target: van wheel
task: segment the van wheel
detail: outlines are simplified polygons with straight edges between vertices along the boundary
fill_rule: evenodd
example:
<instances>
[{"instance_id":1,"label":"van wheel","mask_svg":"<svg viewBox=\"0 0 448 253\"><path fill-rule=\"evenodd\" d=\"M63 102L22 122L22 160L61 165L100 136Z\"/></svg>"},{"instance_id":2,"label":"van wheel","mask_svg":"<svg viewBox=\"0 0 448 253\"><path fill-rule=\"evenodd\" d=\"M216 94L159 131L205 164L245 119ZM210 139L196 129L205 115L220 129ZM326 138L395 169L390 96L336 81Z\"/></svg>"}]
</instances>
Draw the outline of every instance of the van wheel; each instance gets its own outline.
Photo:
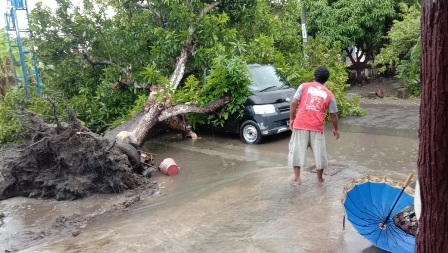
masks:
<instances>
[{"instance_id":1,"label":"van wheel","mask_svg":"<svg viewBox=\"0 0 448 253\"><path fill-rule=\"evenodd\" d=\"M240 128L240 137L242 141L248 144L256 144L260 143L261 139L261 131L257 123L251 120L246 120L248 121L243 122Z\"/></svg>"},{"instance_id":2,"label":"van wheel","mask_svg":"<svg viewBox=\"0 0 448 253\"><path fill-rule=\"evenodd\" d=\"M131 144L120 141L117 141L115 145L116 145L118 149L122 151L125 155L127 155L129 161L133 169L135 169L139 168L141 164L140 155L139 151L133 146Z\"/></svg>"}]
</instances>

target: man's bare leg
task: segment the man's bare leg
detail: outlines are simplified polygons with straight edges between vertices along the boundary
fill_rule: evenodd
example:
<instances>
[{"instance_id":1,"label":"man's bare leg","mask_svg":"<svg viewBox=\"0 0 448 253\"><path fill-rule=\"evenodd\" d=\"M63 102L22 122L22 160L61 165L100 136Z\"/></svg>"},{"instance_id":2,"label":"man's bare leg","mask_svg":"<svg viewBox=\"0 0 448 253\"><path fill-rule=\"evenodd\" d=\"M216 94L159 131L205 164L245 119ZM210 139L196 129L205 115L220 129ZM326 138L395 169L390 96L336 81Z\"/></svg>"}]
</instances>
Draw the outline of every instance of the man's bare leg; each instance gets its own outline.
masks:
<instances>
[{"instance_id":1,"label":"man's bare leg","mask_svg":"<svg viewBox=\"0 0 448 253\"><path fill-rule=\"evenodd\" d=\"M317 180L319 184L323 184L325 180L324 181L323 174L323 169L317 169Z\"/></svg>"},{"instance_id":2,"label":"man's bare leg","mask_svg":"<svg viewBox=\"0 0 448 253\"><path fill-rule=\"evenodd\" d=\"M300 173L300 166L295 166L293 167L294 171L294 179L292 183L295 185L299 185L301 184Z\"/></svg>"}]
</instances>

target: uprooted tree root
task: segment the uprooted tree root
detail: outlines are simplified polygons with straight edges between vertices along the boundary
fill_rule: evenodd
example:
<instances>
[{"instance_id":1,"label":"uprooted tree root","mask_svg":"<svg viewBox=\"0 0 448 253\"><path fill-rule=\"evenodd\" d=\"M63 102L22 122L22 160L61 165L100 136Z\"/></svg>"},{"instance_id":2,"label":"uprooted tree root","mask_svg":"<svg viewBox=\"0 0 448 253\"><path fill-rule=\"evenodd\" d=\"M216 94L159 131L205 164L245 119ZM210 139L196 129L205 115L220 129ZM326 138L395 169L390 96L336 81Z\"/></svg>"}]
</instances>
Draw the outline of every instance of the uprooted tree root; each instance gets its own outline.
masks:
<instances>
[{"instance_id":1,"label":"uprooted tree root","mask_svg":"<svg viewBox=\"0 0 448 253\"><path fill-rule=\"evenodd\" d=\"M46 124L42 119L33 113L27 112L26 134L30 137L29 140L16 147L4 151L0 157L0 200L17 196L40 198L55 198L59 200L72 200L85 197L95 193L117 193L129 189L134 189L146 183L147 179L134 173L126 155L121 152L111 141L90 131L80 123L73 111L69 112L71 123L57 123L53 125Z\"/></svg>"}]
</instances>

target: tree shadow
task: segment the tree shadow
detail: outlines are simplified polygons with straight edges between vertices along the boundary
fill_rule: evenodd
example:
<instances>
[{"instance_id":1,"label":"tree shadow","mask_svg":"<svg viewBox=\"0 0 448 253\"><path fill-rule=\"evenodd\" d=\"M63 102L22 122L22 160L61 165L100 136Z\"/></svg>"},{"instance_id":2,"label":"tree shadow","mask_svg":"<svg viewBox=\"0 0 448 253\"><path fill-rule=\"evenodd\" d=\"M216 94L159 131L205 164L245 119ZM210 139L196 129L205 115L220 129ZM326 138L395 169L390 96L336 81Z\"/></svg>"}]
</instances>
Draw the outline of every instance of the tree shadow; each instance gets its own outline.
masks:
<instances>
[{"instance_id":1,"label":"tree shadow","mask_svg":"<svg viewBox=\"0 0 448 253\"><path fill-rule=\"evenodd\" d=\"M363 250L362 253L389 253L388 251L384 250L373 245L371 245L371 246Z\"/></svg>"}]
</instances>

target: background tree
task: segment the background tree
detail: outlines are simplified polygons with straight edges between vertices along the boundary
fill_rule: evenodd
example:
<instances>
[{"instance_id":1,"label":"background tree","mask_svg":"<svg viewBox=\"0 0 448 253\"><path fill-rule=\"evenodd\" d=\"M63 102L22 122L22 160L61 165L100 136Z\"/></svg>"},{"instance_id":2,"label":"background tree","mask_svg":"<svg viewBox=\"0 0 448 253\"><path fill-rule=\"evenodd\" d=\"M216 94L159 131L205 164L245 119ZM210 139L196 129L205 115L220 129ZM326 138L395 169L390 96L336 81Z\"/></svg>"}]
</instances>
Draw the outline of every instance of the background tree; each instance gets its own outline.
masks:
<instances>
[{"instance_id":1,"label":"background tree","mask_svg":"<svg viewBox=\"0 0 448 253\"><path fill-rule=\"evenodd\" d=\"M308 0L303 2L307 9L307 22L308 32L310 35L327 37L332 41L340 41L343 49L350 60L352 68L356 70L357 83L359 83L362 77L361 73L369 61L374 59L374 55L378 52L383 42L383 37L391 26L392 20L396 15L396 9L397 4L396 0L362 0L358 1L344 0L326 1L328 0Z\"/></svg>"},{"instance_id":2,"label":"background tree","mask_svg":"<svg viewBox=\"0 0 448 253\"><path fill-rule=\"evenodd\" d=\"M448 145L448 134L446 130L448 126L448 77L448 5L442 1L422 0L422 57L421 61L422 95L420 110L420 139L418 165L419 182L421 187L422 213L419 222L419 231L417 235L416 252L423 253L428 252L445 252L448 247L448 182L448 159L447 155Z\"/></svg>"},{"instance_id":3,"label":"background tree","mask_svg":"<svg viewBox=\"0 0 448 253\"><path fill-rule=\"evenodd\" d=\"M11 76L12 72L11 65L9 49L7 41L7 35L3 28L1 31L0 29L0 95L5 96L7 88L11 87L12 83Z\"/></svg>"},{"instance_id":4,"label":"background tree","mask_svg":"<svg viewBox=\"0 0 448 253\"><path fill-rule=\"evenodd\" d=\"M421 33L420 24L421 6L419 2L410 5L403 3L400 4L402 20L394 20L393 25L385 38L388 42L385 47L381 48L380 54L376 56L373 66L378 67L379 72L385 72L387 71L393 74L397 74L397 77L405 81L410 90L411 95L416 96L420 96L420 67L421 45Z\"/></svg>"}]
</instances>

